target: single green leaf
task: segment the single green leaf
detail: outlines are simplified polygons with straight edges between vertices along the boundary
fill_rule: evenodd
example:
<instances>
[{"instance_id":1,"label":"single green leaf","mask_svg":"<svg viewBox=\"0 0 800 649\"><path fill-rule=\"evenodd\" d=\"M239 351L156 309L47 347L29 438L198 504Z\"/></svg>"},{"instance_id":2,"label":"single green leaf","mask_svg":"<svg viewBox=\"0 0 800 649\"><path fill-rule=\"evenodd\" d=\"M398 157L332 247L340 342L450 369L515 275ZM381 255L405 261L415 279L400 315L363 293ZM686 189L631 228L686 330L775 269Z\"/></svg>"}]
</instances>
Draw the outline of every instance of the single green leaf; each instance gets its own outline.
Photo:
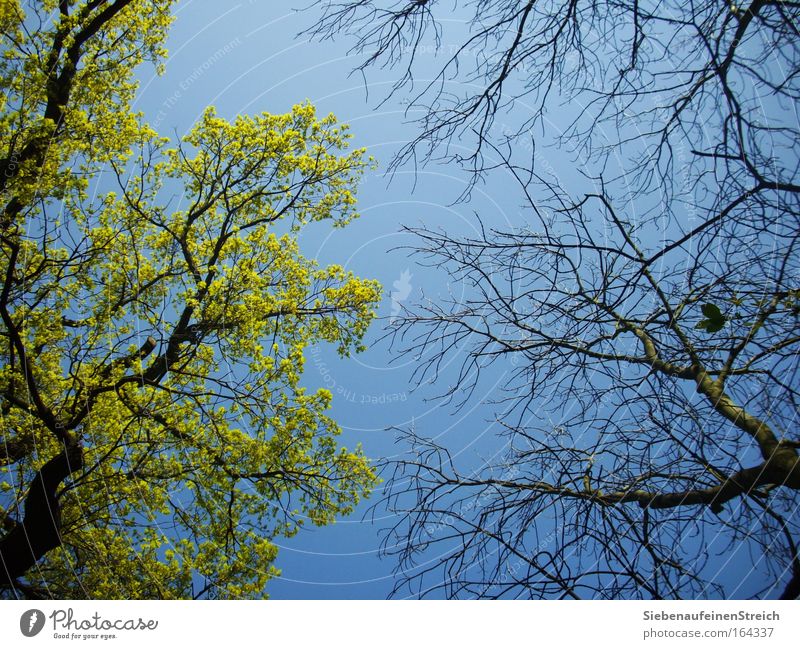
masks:
<instances>
[{"instance_id":1,"label":"single green leaf","mask_svg":"<svg viewBox=\"0 0 800 649\"><path fill-rule=\"evenodd\" d=\"M724 317L718 307L714 304L710 303L705 303L701 308L703 315L707 318L712 321L717 321L721 320L724 321Z\"/></svg>"}]
</instances>

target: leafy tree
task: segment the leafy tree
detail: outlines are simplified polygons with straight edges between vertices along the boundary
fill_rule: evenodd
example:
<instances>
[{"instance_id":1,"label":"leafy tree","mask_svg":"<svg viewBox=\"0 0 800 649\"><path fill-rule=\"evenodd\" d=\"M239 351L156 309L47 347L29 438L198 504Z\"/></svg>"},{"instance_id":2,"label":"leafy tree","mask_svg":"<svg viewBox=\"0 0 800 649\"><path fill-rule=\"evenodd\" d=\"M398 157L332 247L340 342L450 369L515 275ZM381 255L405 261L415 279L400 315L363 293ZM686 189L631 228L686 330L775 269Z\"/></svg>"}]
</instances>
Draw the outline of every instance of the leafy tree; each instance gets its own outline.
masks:
<instances>
[{"instance_id":1,"label":"leafy tree","mask_svg":"<svg viewBox=\"0 0 800 649\"><path fill-rule=\"evenodd\" d=\"M355 36L354 51L366 54L361 68L396 66L401 71L393 92L414 88L408 111L419 117L420 132L395 161L441 159L466 165L473 181L496 182L496 170L519 185L525 218L518 227L503 227L484 216L475 237L417 228L415 250L464 286L465 300L423 302L394 322L401 349L421 359L417 379L447 381L445 399L473 403L485 374L506 376L505 389L491 396L496 430L506 435L493 460L475 467L414 429L403 431L415 448L411 458L395 463L389 503L400 515L385 547L400 558L400 584L415 593L494 597L682 597L800 596L798 413L798 286L800 282L800 132L796 112L800 91L800 39L797 4L765 0L746 3L553 0L549 2L498 0L460 5L454 15L465 17L463 29L452 29L453 4L430 0L389 3L364 0L322 3L322 16L312 32L321 37ZM429 41L441 46L438 68L422 55Z\"/></svg>"},{"instance_id":2,"label":"leafy tree","mask_svg":"<svg viewBox=\"0 0 800 649\"><path fill-rule=\"evenodd\" d=\"M331 116L319 118L310 104L295 105L289 114L242 116L227 122L209 108L180 143L161 138L130 105L136 91L133 69L145 60L161 65L172 0L47 0L22 6L16 1L2 2L0 173L3 216L0 225L0 328L2 441L0 445L0 585L8 595L39 597L263 597L266 582L277 573L275 536L293 536L306 520L322 526L347 513L375 484L375 473L359 448L351 452L337 445L338 426L325 414L333 398L327 390L308 391L301 383L306 346L331 342L343 356L358 350L380 297L380 287L337 266L322 267L301 255L294 235L302 225L323 220L342 227L355 217L355 185L367 165L363 150L348 151L349 131Z\"/></svg>"}]
</instances>

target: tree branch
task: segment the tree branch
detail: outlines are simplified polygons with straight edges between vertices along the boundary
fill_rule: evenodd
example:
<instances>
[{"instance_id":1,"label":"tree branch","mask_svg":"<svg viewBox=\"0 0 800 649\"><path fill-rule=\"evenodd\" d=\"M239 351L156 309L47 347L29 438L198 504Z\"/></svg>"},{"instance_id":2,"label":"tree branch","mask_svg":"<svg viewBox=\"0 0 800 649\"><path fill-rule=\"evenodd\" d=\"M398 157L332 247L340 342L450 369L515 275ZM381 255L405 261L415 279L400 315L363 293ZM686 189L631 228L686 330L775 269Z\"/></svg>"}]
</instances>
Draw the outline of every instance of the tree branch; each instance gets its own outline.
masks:
<instances>
[{"instance_id":1,"label":"tree branch","mask_svg":"<svg viewBox=\"0 0 800 649\"><path fill-rule=\"evenodd\" d=\"M61 545L61 520L60 505L56 494L59 484L72 473L81 469L83 465L83 449L77 444L66 448L61 453L50 460L38 471L32 483L25 502L25 516L22 523L18 525L0 541L0 587L10 585L29 570L49 551Z\"/></svg>"}]
</instances>

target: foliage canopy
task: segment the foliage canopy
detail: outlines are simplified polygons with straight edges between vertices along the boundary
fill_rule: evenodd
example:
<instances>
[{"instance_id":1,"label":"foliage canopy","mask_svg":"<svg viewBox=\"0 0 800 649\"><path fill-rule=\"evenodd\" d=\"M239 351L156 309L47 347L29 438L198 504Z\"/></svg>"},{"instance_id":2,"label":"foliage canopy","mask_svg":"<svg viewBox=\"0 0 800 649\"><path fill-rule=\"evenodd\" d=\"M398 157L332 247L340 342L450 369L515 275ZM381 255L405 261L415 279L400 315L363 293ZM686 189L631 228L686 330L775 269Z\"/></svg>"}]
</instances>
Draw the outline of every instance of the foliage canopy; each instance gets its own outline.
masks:
<instances>
[{"instance_id":1,"label":"foliage canopy","mask_svg":"<svg viewBox=\"0 0 800 649\"><path fill-rule=\"evenodd\" d=\"M24 6L13 0L0 3L2 97L0 101L0 187L3 213L0 225L0 359L0 521L6 532L0 543L0 586L17 595L98 598L263 596L267 580L276 574L274 537L294 535L306 519L321 526L348 512L375 484L375 474L361 451L337 446L338 425L326 414L333 396L326 390L309 391L301 385L305 347L321 342L333 344L343 356L358 350L380 297L380 287L336 265L323 267L301 255L295 236L301 225L322 220L342 227L356 216L355 185L370 162L362 149L348 151L349 131L332 116L318 117L312 104L297 104L289 113L221 118L210 107L178 143L159 136L131 106L137 87L133 68L146 61L161 66L173 0L49 0Z\"/></svg>"}]
</instances>

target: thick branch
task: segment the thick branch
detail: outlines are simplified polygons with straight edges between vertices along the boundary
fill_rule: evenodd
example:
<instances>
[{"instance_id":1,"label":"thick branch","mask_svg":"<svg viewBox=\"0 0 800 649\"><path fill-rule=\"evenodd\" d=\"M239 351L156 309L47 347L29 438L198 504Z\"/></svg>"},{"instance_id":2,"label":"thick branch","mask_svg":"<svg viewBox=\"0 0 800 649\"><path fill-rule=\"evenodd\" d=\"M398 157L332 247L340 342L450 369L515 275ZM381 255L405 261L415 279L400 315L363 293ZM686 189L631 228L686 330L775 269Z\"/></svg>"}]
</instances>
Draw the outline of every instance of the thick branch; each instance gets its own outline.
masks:
<instances>
[{"instance_id":1,"label":"thick branch","mask_svg":"<svg viewBox=\"0 0 800 649\"><path fill-rule=\"evenodd\" d=\"M469 487L493 485L518 490L539 492L543 494L553 494L563 497L589 501L602 506L613 506L623 503L638 503L642 508L659 509L670 509L682 506L707 505L715 512L719 512L723 504L739 496L751 493L760 486L771 484L786 485L786 479L780 470L767 461L756 466L740 470L729 477L723 482L713 487L666 493L659 493L633 489L603 494L600 490L576 490L543 482L525 483L492 479L475 481L467 480L457 480L452 483L462 487Z\"/></svg>"},{"instance_id":2,"label":"thick branch","mask_svg":"<svg viewBox=\"0 0 800 649\"><path fill-rule=\"evenodd\" d=\"M785 589L781 595L780 599L785 600L791 600L800 598L800 568L796 563L793 567L792 577L785 587Z\"/></svg>"},{"instance_id":3,"label":"thick branch","mask_svg":"<svg viewBox=\"0 0 800 649\"><path fill-rule=\"evenodd\" d=\"M40 469L33 481L25 502L25 519L0 541L0 586L10 585L29 570L49 551L61 545L62 541L60 533L61 523L60 506L56 493L59 485L67 476L83 467L82 447L76 445L72 445L50 460Z\"/></svg>"},{"instance_id":4,"label":"thick branch","mask_svg":"<svg viewBox=\"0 0 800 649\"><path fill-rule=\"evenodd\" d=\"M53 141L63 129L63 111L69 100L85 43L94 36L111 20L133 0L116 0L97 13L82 29L76 33L73 41L67 52L60 74L56 74L56 66L68 33L62 28L56 32L48 61L47 100L43 116L47 121L41 134L30 139L20 151L0 160L0 192L5 192L7 185L30 160L37 169L42 167L48 150L53 146ZM11 225L24 206L17 197L13 196L6 207L0 225L4 230ZM100 2L90 2L86 8L89 12L98 6Z\"/></svg>"}]
</instances>

